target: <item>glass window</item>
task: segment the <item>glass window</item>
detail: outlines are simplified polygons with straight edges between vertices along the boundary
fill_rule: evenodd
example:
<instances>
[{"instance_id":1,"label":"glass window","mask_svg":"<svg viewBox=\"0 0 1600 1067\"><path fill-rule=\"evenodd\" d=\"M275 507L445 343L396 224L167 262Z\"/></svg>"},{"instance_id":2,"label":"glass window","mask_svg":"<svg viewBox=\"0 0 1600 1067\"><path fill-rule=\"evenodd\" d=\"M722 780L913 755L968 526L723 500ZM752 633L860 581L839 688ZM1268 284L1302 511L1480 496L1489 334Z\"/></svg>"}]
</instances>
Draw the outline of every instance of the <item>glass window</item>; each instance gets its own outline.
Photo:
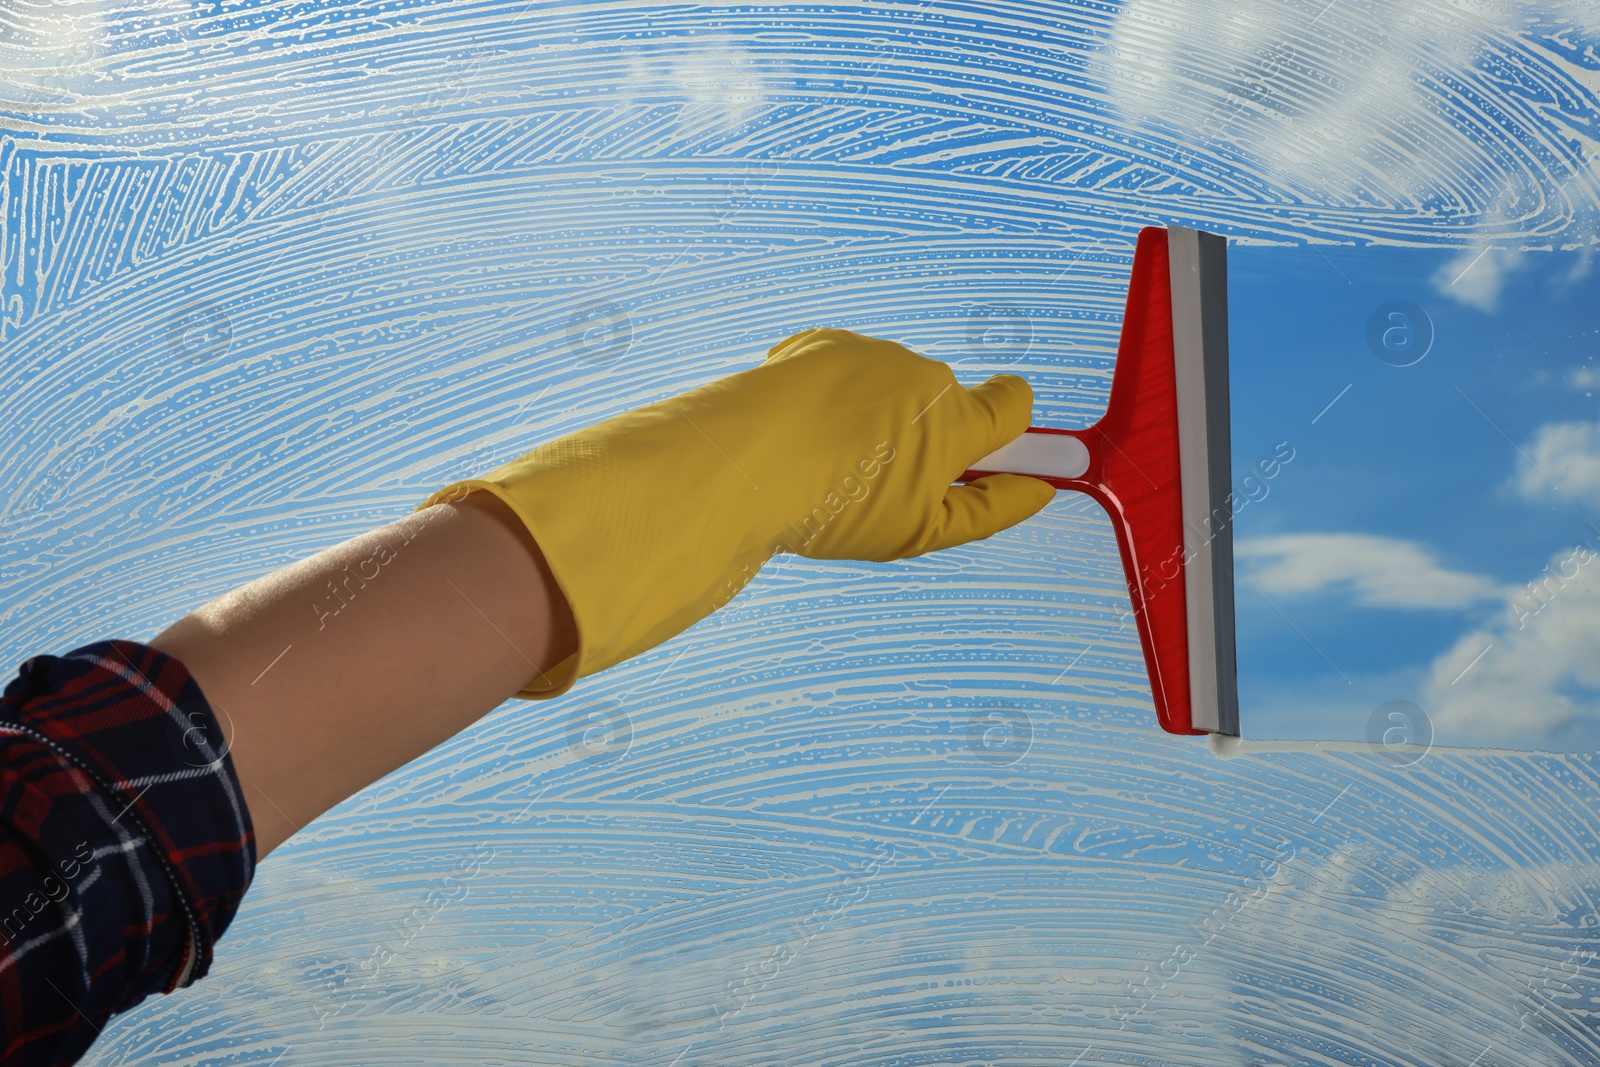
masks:
<instances>
[{"instance_id":1,"label":"glass window","mask_svg":"<svg viewBox=\"0 0 1600 1067\"><path fill-rule=\"evenodd\" d=\"M985 542L898 564L777 560L725 609L668 643L545 704L516 702L329 813L269 858L205 981L113 1021L85 1063L1042 1064L1542 1064L1595 1062L1600 778L1593 759L1600 567L1574 556L1600 506L1594 259L1600 215L1600 23L1592 3L1378 5L1360 0L695 5L444 1L424 4L115 5L17 9L0 44L1 575L6 662L113 635L144 639L209 596L407 511L434 489L573 429L744 367L796 329L828 323L895 339L953 364L963 382L1018 372L1035 387L1037 425L1085 427L1105 408L1135 235L1147 223L1193 226L1231 237L1238 474L1286 439L1297 454L1240 519L1240 591L1245 744L1229 757L1158 730L1111 525L1088 498L1063 492L1041 515Z\"/></svg>"}]
</instances>

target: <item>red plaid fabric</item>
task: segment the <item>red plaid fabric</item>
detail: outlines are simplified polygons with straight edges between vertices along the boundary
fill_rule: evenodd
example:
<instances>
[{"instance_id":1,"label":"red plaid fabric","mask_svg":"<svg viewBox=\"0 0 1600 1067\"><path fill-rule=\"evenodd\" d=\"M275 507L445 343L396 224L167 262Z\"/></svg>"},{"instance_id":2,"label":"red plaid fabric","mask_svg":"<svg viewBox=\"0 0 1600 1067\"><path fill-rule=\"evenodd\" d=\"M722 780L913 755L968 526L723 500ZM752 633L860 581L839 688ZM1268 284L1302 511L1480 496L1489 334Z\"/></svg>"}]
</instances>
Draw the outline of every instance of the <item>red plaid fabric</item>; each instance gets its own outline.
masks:
<instances>
[{"instance_id":1,"label":"red plaid fabric","mask_svg":"<svg viewBox=\"0 0 1600 1067\"><path fill-rule=\"evenodd\" d=\"M112 1015L132 1007L153 992L169 993L207 974L215 942L230 923L255 872L255 841L246 803L213 711L183 663L140 643L117 640L89 644L61 656L39 655L25 662L0 699L0 1060L9 1065L57 1065L77 1062Z\"/></svg>"}]
</instances>

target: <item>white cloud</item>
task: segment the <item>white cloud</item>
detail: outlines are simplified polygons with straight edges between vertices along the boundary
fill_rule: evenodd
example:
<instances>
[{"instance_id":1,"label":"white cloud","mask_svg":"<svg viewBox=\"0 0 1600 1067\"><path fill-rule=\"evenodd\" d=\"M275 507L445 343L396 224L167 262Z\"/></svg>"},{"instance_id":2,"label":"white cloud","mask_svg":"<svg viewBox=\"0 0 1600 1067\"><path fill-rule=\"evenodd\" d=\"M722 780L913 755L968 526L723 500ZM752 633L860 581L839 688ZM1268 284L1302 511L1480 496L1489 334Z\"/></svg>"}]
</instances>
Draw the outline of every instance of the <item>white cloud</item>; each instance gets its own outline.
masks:
<instances>
[{"instance_id":1,"label":"white cloud","mask_svg":"<svg viewBox=\"0 0 1600 1067\"><path fill-rule=\"evenodd\" d=\"M1499 70L1526 62L1530 69L1559 71L1561 95L1587 102L1600 90L1600 79L1569 44L1574 16L1545 4L1504 0L1461 0L1427 7L1428 15L1379 0L1275 0L1271 3L1207 3L1200 0L1126 0L1118 5L1098 71L1124 127L1149 138L1152 149L1201 184L1214 172L1230 172L1242 186L1270 185L1282 211L1304 210L1313 204L1340 219L1333 231L1345 239L1343 211L1355 210L1384 223L1362 238L1458 247L1453 239L1465 230L1478 238L1434 285L1449 298L1492 312L1510 275L1525 267L1522 246L1561 248L1580 251L1568 284L1589 271L1600 228L1600 176L1594 164L1600 153L1585 106L1546 110L1549 128L1530 127L1509 108L1479 106L1508 92ZM1561 165L1536 164L1531 140L1580 146L1581 157L1564 156ZM1283 232L1301 240L1309 229L1302 223ZM1482 258L1454 285L1450 284L1482 252Z\"/></svg>"},{"instance_id":2,"label":"white cloud","mask_svg":"<svg viewBox=\"0 0 1600 1067\"><path fill-rule=\"evenodd\" d=\"M1529 462L1522 462L1513 480L1513 487L1520 495L1532 500L1556 499L1600 502L1600 423L1575 421L1545 424L1536 431L1533 441L1521 449Z\"/></svg>"},{"instance_id":3,"label":"white cloud","mask_svg":"<svg viewBox=\"0 0 1600 1067\"><path fill-rule=\"evenodd\" d=\"M1579 367L1572 371L1567 382L1574 390L1591 390L1600 385L1600 368L1591 364Z\"/></svg>"},{"instance_id":4,"label":"white cloud","mask_svg":"<svg viewBox=\"0 0 1600 1067\"><path fill-rule=\"evenodd\" d=\"M1600 655L1595 654L1600 636L1600 555L1586 547L1559 552L1534 581L1508 595L1506 613L1490 625L1467 633L1433 663L1423 700L1441 733L1462 730L1490 740L1505 739L1526 743L1534 736L1560 727L1575 719L1600 717Z\"/></svg>"},{"instance_id":5,"label":"white cloud","mask_svg":"<svg viewBox=\"0 0 1600 1067\"><path fill-rule=\"evenodd\" d=\"M1574 1035L1588 1035L1589 1004L1596 985L1590 902L1600 867L1558 835L1548 834L1560 817L1526 816L1516 806L1483 808L1471 803L1482 795L1468 785L1441 829L1422 830L1414 817L1409 828L1443 844L1458 835L1470 841L1528 843L1503 859L1437 860L1363 843L1375 813L1360 802L1335 805L1329 815L1347 820L1324 829L1348 842L1325 854L1302 848L1288 868L1283 888L1264 896L1222 949L1239 954L1221 994L1246 1008L1261 1004L1260 1028L1246 1028L1239 1063L1317 1062L1318 1034L1346 1032L1372 1062L1467 1063L1486 1046L1485 1031L1498 1035L1494 1051L1502 1062L1534 1067L1573 1063ZM1313 968L1342 990L1342 995L1282 997ZM1504 788L1506 799L1537 799L1535 771ZM1551 795L1567 798L1567 787L1545 786Z\"/></svg>"},{"instance_id":6,"label":"white cloud","mask_svg":"<svg viewBox=\"0 0 1600 1067\"><path fill-rule=\"evenodd\" d=\"M1428 547L1400 539L1353 533L1303 533L1241 539L1235 546L1235 557L1246 564L1245 575L1266 595L1303 595L1343 591L1364 606L1421 609L1457 609L1505 595L1501 586L1490 578L1441 567Z\"/></svg>"},{"instance_id":7,"label":"white cloud","mask_svg":"<svg viewBox=\"0 0 1600 1067\"><path fill-rule=\"evenodd\" d=\"M706 50L675 49L654 51L640 50L632 60L628 79L621 88L626 97L654 102L664 99L677 101L681 108L676 121L679 131L726 132L742 128L763 106L767 100L769 77L749 54L732 44L721 48L709 44Z\"/></svg>"},{"instance_id":8,"label":"white cloud","mask_svg":"<svg viewBox=\"0 0 1600 1067\"><path fill-rule=\"evenodd\" d=\"M1431 278L1435 291L1444 296L1486 312L1493 312L1497 309L1501 293L1510 276L1527 266L1527 254L1515 250L1492 249L1483 245L1474 245L1442 266Z\"/></svg>"},{"instance_id":9,"label":"white cloud","mask_svg":"<svg viewBox=\"0 0 1600 1067\"><path fill-rule=\"evenodd\" d=\"M1441 105L1437 71L1461 72L1515 28L1520 15L1509 0L1466 0L1446 26L1426 19L1396 17L1394 6L1370 0L1284 0L1263 4L1220 4L1183 0L1130 0L1118 7L1102 68L1113 103L1133 123L1174 133L1198 155L1244 151L1280 182L1315 189L1322 202L1417 204L1442 194L1454 202L1460 197L1461 174L1482 170L1494 153L1483 116Z\"/></svg>"}]
</instances>

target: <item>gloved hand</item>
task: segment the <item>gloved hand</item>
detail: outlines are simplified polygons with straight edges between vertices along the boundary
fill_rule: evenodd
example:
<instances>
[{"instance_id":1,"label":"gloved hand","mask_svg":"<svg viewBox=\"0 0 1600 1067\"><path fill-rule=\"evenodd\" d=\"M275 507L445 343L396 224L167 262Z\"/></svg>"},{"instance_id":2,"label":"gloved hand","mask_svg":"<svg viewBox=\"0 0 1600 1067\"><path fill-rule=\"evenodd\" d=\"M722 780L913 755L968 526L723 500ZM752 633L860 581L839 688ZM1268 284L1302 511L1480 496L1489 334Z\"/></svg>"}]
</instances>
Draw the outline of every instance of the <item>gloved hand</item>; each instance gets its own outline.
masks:
<instances>
[{"instance_id":1,"label":"gloved hand","mask_svg":"<svg viewBox=\"0 0 1600 1067\"><path fill-rule=\"evenodd\" d=\"M949 367L896 344L839 330L817 329L795 335L771 349L765 362L672 398L624 413L548 443L481 477L455 483L431 495L420 508L482 489L501 498L525 522L569 604L578 630L578 651L551 671L544 686L529 685L516 695L528 699L560 695L579 677L597 672L666 641L726 603L780 550L823 559L896 560L986 537L1036 513L1053 498L1054 488L1038 479L1002 473L953 487L961 471L1022 433L1029 426L1033 393L1021 377L1000 374L973 388L960 386Z\"/></svg>"}]
</instances>

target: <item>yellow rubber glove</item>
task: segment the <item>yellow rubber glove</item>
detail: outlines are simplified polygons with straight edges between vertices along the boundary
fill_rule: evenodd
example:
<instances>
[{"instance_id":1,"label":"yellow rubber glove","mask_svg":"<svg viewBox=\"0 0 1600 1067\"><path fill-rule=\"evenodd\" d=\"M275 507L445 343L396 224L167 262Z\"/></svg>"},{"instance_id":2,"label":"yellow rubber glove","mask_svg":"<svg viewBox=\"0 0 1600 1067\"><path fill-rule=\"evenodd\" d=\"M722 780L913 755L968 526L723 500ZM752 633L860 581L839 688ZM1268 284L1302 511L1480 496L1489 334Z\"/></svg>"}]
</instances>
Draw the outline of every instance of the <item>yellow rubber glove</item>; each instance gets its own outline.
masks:
<instances>
[{"instance_id":1,"label":"yellow rubber glove","mask_svg":"<svg viewBox=\"0 0 1600 1067\"><path fill-rule=\"evenodd\" d=\"M1032 392L1021 377L1001 374L974 388L961 387L946 364L917 355L899 344L821 328L796 335L773 347L762 364L554 440L481 477L457 482L428 497L421 508L483 489L503 499L525 523L570 605L578 633L578 652L516 695L529 699L560 695L580 676L596 673L669 639L730 601L779 550L822 559L895 560L987 537L1036 513L1053 498L1054 488L1039 479L1003 474L952 487L961 471L1022 433L1031 421Z\"/></svg>"}]
</instances>

